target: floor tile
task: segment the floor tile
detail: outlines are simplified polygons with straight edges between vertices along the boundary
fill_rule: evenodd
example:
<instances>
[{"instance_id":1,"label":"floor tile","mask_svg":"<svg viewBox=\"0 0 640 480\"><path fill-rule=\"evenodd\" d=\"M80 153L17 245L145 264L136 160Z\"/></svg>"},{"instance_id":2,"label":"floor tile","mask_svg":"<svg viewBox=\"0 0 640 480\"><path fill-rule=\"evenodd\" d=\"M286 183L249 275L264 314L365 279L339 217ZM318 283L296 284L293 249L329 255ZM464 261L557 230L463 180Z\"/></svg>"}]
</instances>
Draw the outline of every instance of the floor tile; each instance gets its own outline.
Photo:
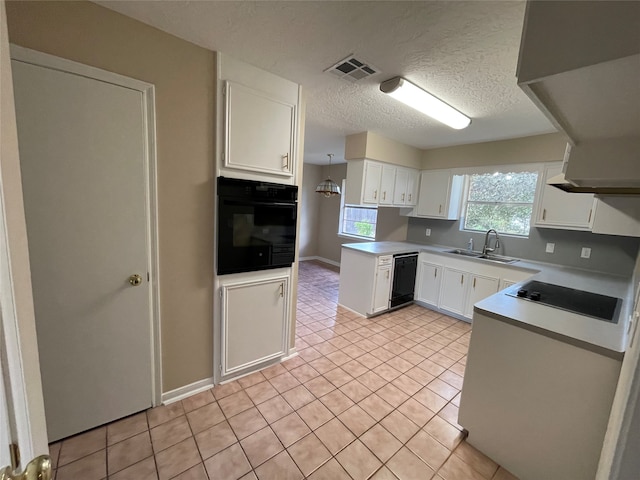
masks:
<instances>
[{"instance_id":1,"label":"floor tile","mask_svg":"<svg viewBox=\"0 0 640 480\"><path fill-rule=\"evenodd\" d=\"M402 443L399 441L383 427L378 423L359 438L376 456L383 463L390 459L402 446Z\"/></svg>"},{"instance_id":2,"label":"floor tile","mask_svg":"<svg viewBox=\"0 0 640 480\"><path fill-rule=\"evenodd\" d=\"M255 404L259 404L272 398L278 395L278 393L268 381L265 381L260 383L253 385L245 389L245 391L249 397Z\"/></svg>"},{"instance_id":3,"label":"floor tile","mask_svg":"<svg viewBox=\"0 0 640 480\"><path fill-rule=\"evenodd\" d=\"M73 462L64 465L57 469L56 480L100 480L106 477L107 473L106 466L106 450L101 450Z\"/></svg>"},{"instance_id":4,"label":"floor tile","mask_svg":"<svg viewBox=\"0 0 640 480\"><path fill-rule=\"evenodd\" d=\"M302 420L298 414L294 412L282 418L271 425L271 427L281 442L286 448L293 444L306 435L311 432L306 423Z\"/></svg>"},{"instance_id":5,"label":"floor tile","mask_svg":"<svg viewBox=\"0 0 640 480\"><path fill-rule=\"evenodd\" d=\"M435 473L433 470L418 457L405 447L402 447L399 452L394 455L387 463L386 466L401 480L428 480L432 478Z\"/></svg>"},{"instance_id":6,"label":"floor tile","mask_svg":"<svg viewBox=\"0 0 640 480\"><path fill-rule=\"evenodd\" d=\"M356 404L338 416L338 419L357 436L361 435L372 426L376 423L375 419L373 418L357 405Z\"/></svg>"},{"instance_id":7,"label":"floor tile","mask_svg":"<svg viewBox=\"0 0 640 480\"><path fill-rule=\"evenodd\" d=\"M195 435L195 439L202 458L206 460L208 458L237 442L237 439L228 422L225 421L217 425Z\"/></svg>"},{"instance_id":8,"label":"floor tile","mask_svg":"<svg viewBox=\"0 0 640 480\"><path fill-rule=\"evenodd\" d=\"M436 472L444 463L451 454L451 451L446 448L436 440L424 431L419 431L406 445L409 449L431 467Z\"/></svg>"},{"instance_id":9,"label":"floor tile","mask_svg":"<svg viewBox=\"0 0 640 480\"><path fill-rule=\"evenodd\" d=\"M202 461L193 437L191 437L155 455L159 480L168 480L188 470Z\"/></svg>"},{"instance_id":10,"label":"floor tile","mask_svg":"<svg viewBox=\"0 0 640 480\"><path fill-rule=\"evenodd\" d=\"M372 391L375 391L387 384L388 382L373 371L369 371L356 378L357 380L368 388Z\"/></svg>"},{"instance_id":11,"label":"floor tile","mask_svg":"<svg viewBox=\"0 0 640 480\"><path fill-rule=\"evenodd\" d=\"M50 444L49 447L49 455L51 459L52 464L52 468L55 469L57 468L58 459L61 447L61 442L55 442L57 443ZM145 418L145 426L146 424L146 415ZM143 414L140 415L144 415L144 412Z\"/></svg>"},{"instance_id":12,"label":"floor tile","mask_svg":"<svg viewBox=\"0 0 640 480\"><path fill-rule=\"evenodd\" d=\"M498 466L495 462L479 451L470 445L466 441L462 441L454 451L454 454L460 458L487 479L492 479L498 468Z\"/></svg>"},{"instance_id":13,"label":"floor tile","mask_svg":"<svg viewBox=\"0 0 640 480\"><path fill-rule=\"evenodd\" d=\"M193 432L194 433L198 433L220 423L225 420L225 416L217 403L214 402L187 413L187 419Z\"/></svg>"},{"instance_id":14,"label":"floor tile","mask_svg":"<svg viewBox=\"0 0 640 480\"><path fill-rule=\"evenodd\" d=\"M414 423L401 413L396 410L382 420L380 423L398 439L403 443L406 443L411 437L417 433L420 427Z\"/></svg>"},{"instance_id":15,"label":"floor tile","mask_svg":"<svg viewBox=\"0 0 640 480\"><path fill-rule=\"evenodd\" d=\"M456 455L451 455L438 472L438 474L446 480L487 480L480 473L475 470Z\"/></svg>"},{"instance_id":16,"label":"floor tile","mask_svg":"<svg viewBox=\"0 0 640 480\"><path fill-rule=\"evenodd\" d=\"M319 428L314 431L316 435L333 455L337 453L349 444L356 438L352 432L338 419L334 418Z\"/></svg>"},{"instance_id":17,"label":"floor tile","mask_svg":"<svg viewBox=\"0 0 640 480\"><path fill-rule=\"evenodd\" d=\"M309 365L321 374L323 374L337 367L337 365L327 358L321 357L311 362L310 361Z\"/></svg>"},{"instance_id":18,"label":"floor tile","mask_svg":"<svg viewBox=\"0 0 640 480\"><path fill-rule=\"evenodd\" d=\"M115 473L128 467L148 457L152 456L154 452L152 448L151 440L148 432L144 432L121 442L108 447L107 454L107 462L109 474ZM167 438L171 438L169 435Z\"/></svg>"},{"instance_id":19,"label":"floor tile","mask_svg":"<svg viewBox=\"0 0 640 480\"><path fill-rule=\"evenodd\" d=\"M138 480L157 480L157 473L155 461L153 457L148 457L148 458L114 474L109 475L109 480L129 480L133 479Z\"/></svg>"},{"instance_id":20,"label":"floor tile","mask_svg":"<svg viewBox=\"0 0 640 480\"><path fill-rule=\"evenodd\" d=\"M438 412L438 416L439 416L455 427L459 430L462 430L462 425L461 427L458 423L459 408L455 405L453 403L449 403Z\"/></svg>"},{"instance_id":21,"label":"floor tile","mask_svg":"<svg viewBox=\"0 0 640 480\"><path fill-rule=\"evenodd\" d=\"M403 374L392 381L391 383L398 388L403 392L411 396L413 395L423 388L425 386L414 380L407 375Z\"/></svg>"},{"instance_id":22,"label":"floor tile","mask_svg":"<svg viewBox=\"0 0 640 480\"><path fill-rule=\"evenodd\" d=\"M204 464L210 478L214 479L229 480L235 480L250 472L252 469L239 443L236 443L206 460Z\"/></svg>"},{"instance_id":23,"label":"floor tile","mask_svg":"<svg viewBox=\"0 0 640 480\"><path fill-rule=\"evenodd\" d=\"M519 479L505 469L501 467L499 467L499 468L492 480L517 480Z\"/></svg>"},{"instance_id":24,"label":"floor tile","mask_svg":"<svg viewBox=\"0 0 640 480\"><path fill-rule=\"evenodd\" d=\"M262 374L263 373L259 371L240 378L239 377L238 382L242 388L246 389L254 385L265 381L266 377Z\"/></svg>"},{"instance_id":25,"label":"floor tile","mask_svg":"<svg viewBox=\"0 0 640 480\"><path fill-rule=\"evenodd\" d=\"M175 477L171 480L209 480L207 473L206 473L204 465L200 463L191 468Z\"/></svg>"},{"instance_id":26,"label":"floor tile","mask_svg":"<svg viewBox=\"0 0 640 480\"><path fill-rule=\"evenodd\" d=\"M212 391L216 400L219 400L225 397L242 390L241 386L237 381L233 381L228 383L216 385Z\"/></svg>"},{"instance_id":27,"label":"floor tile","mask_svg":"<svg viewBox=\"0 0 640 480\"><path fill-rule=\"evenodd\" d=\"M229 419L228 421L235 434L238 439L244 438L267 426L267 423L257 408L253 407Z\"/></svg>"},{"instance_id":28,"label":"floor tile","mask_svg":"<svg viewBox=\"0 0 640 480\"><path fill-rule=\"evenodd\" d=\"M209 404L215 401L211 388L200 393L186 398L182 400L183 408L185 412L189 412Z\"/></svg>"},{"instance_id":29,"label":"floor tile","mask_svg":"<svg viewBox=\"0 0 640 480\"><path fill-rule=\"evenodd\" d=\"M258 409L268 423L272 423L294 411L282 396L277 396L257 406Z\"/></svg>"},{"instance_id":30,"label":"floor tile","mask_svg":"<svg viewBox=\"0 0 640 480\"><path fill-rule=\"evenodd\" d=\"M149 428L152 428L175 418L185 413L181 402L175 402L168 405L164 405L147 410L147 416Z\"/></svg>"},{"instance_id":31,"label":"floor tile","mask_svg":"<svg viewBox=\"0 0 640 480\"><path fill-rule=\"evenodd\" d=\"M281 394L298 386L301 382L296 379L289 371L271 378L269 381L276 390Z\"/></svg>"},{"instance_id":32,"label":"floor tile","mask_svg":"<svg viewBox=\"0 0 640 480\"><path fill-rule=\"evenodd\" d=\"M320 396L320 400L334 415L338 415L354 405L354 402L341 391L339 390L335 390L321 397Z\"/></svg>"},{"instance_id":33,"label":"floor tile","mask_svg":"<svg viewBox=\"0 0 640 480\"><path fill-rule=\"evenodd\" d=\"M425 425L424 430L432 436L447 448L452 451L460 442L464 437L463 433L458 430L447 422L436 415Z\"/></svg>"},{"instance_id":34,"label":"floor tile","mask_svg":"<svg viewBox=\"0 0 640 480\"><path fill-rule=\"evenodd\" d=\"M394 408L399 406L409 398L409 395L405 393L398 388L392 384L387 384L376 392L377 394Z\"/></svg>"},{"instance_id":35,"label":"floor tile","mask_svg":"<svg viewBox=\"0 0 640 480\"><path fill-rule=\"evenodd\" d=\"M148 430L147 416L145 412L138 413L140 414L133 415L107 425L107 444L111 445Z\"/></svg>"},{"instance_id":36,"label":"floor tile","mask_svg":"<svg viewBox=\"0 0 640 480\"><path fill-rule=\"evenodd\" d=\"M287 372L287 370L280 364L276 364L263 370L262 371L263 375L268 379L272 378L283 373Z\"/></svg>"},{"instance_id":37,"label":"floor tile","mask_svg":"<svg viewBox=\"0 0 640 480\"><path fill-rule=\"evenodd\" d=\"M398 480L398 478L385 466L384 466L378 470L370 479L371 480Z\"/></svg>"},{"instance_id":38,"label":"floor tile","mask_svg":"<svg viewBox=\"0 0 640 480\"><path fill-rule=\"evenodd\" d=\"M318 399L297 410L297 411L300 416L311 429L314 430L333 418L334 416Z\"/></svg>"},{"instance_id":39,"label":"floor tile","mask_svg":"<svg viewBox=\"0 0 640 480\"><path fill-rule=\"evenodd\" d=\"M375 472L382 464L368 448L361 442L361 441L357 440L351 444L335 456L342 466L354 480L365 480Z\"/></svg>"},{"instance_id":40,"label":"floor tile","mask_svg":"<svg viewBox=\"0 0 640 480\"><path fill-rule=\"evenodd\" d=\"M218 403L224 414L228 418L238 414L254 406L253 403L246 393L244 391L240 391L220 400Z\"/></svg>"},{"instance_id":41,"label":"floor tile","mask_svg":"<svg viewBox=\"0 0 640 480\"><path fill-rule=\"evenodd\" d=\"M370 369L357 360L351 360L342 366L344 370L350 373L353 377L357 377L369 371ZM358 357L361 358L363 357Z\"/></svg>"},{"instance_id":42,"label":"floor tile","mask_svg":"<svg viewBox=\"0 0 640 480\"><path fill-rule=\"evenodd\" d=\"M308 478L311 480L352 480L350 476L339 463L335 459L331 459L323 465L317 470Z\"/></svg>"},{"instance_id":43,"label":"floor tile","mask_svg":"<svg viewBox=\"0 0 640 480\"><path fill-rule=\"evenodd\" d=\"M242 440L241 439L241 444L252 466L255 468L284 449L274 432L268 427L267 427L259 431Z\"/></svg>"},{"instance_id":44,"label":"floor tile","mask_svg":"<svg viewBox=\"0 0 640 480\"><path fill-rule=\"evenodd\" d=\"M436 414L434 412L413 398L411 398L398 407L398 411L403 414L417 425L422 427Z\"/></svg>"},{"instance_id":45,"label":"floor tile","mask_svg":"<svg viewBox=\"0 0 640 480\"><path fill-rule=\"evenodd\" d=\"M69 438L62 441L61 449L59 454L58 467L61 467L69 463L79 459L106 447L106 427L102 427Z\"/></svg>"},{"instance_id":46,"label":"floor tile","mask_svg":"<svg viewBox=\"0 0 640 480\"><path fill-rule=\"evenodd\" d=\"M319 376L309 381L304 384L307 389L315 396L319 398L328 393L336 389L336 387L323 377Z\"/></svg>"},{"instance_id":47,"label":"floor tile","mask_svg":"<svg viewBox=\"0 0 640 480\"><path fill-rule=\"evenodd\" d=\"M331 453L325 447L316 435L312 434L306 436L288 448L288 452L304 475L307 477L314 471L331 458Z\"/></svg>"},{"instance_id":48,"label":"floor tile","mask_svg":"<svg viewBox=\"0 0 640 480\"><path fill-rule=\"evenodd\" d=\"M186 416L183 415L174 419L164 423L150 430L153 447L154 452L159 452L183 440L192 436L192 431L187 420Z\"/></svg>"},{"instance_id":49,"label":"floor tile","mask_svg":"<svg viewBox=\"0 0 640 480\"><path fill-rule=\"evenodd\" d=\"M300 480L304 478L304 476L288 453L287 451L282 451L269 460L264 463L257 468L256 472L260 480Z\"/></svg>"},{"instance_id":50,"label":"floor tile","mask_svg":"<svg viewBox=\"0 0 640 480\"><path fill-rule=\"evenodd\" d=\"M393 407L384 400L381 397L374 393L360 401L358 405L377 421L381 420L393 410Z\"/></svg>"},{"instance_id":51,"label":"floor tile","mask_svg":"<svg viewBox=\"0 0 640 480\"><path fill-rule=\"evenodd\" d=\"M294 410L298 410L308 404L315 400L315 396L308 391L303 385L299 385L291 389L281 395Z\"/></svg>"},{"instance_id":52,"label":"floor tile","mask_svg":"<svg viewBox=\"0 0 640 480\"><path fill-rule=\"evenodd\" d=\"M428 408L432 411L437 413L447 404L447 400L437 394L431 390L425 387L414 395L413 398Z\"/></svg>"},{"instance_id":53,"label":"floor tile","mask_svg":"<svg viewBox=\"0 0 640 480\"><path fill-rule=\"evenodd\" d=\"M460 390L448 384L439 378L437 378L430 382L426 387L431 390L447 400L450 400L458 394Z\"/></svg>"},{"instance_id":54,"label":"floor tile","mask_svg":"<svg viewBox=\"0 0 640 480\"><path fill-rule=\"evenodd\" d=\"M339 367L324 374L324 377L335 386L339 388L353 379L353 377L344 370Z\"/></svg>"},{"instance_id":55,"label":"floor tile","mask_svg":"<svg viewBox=\"0 0 640 480\"><path fill-rule=\"evenodd\" d=\"M306 364L289 371L289 373L295 377L300 383L304 383L314 378L318 377L321 374L308 364Z\"/></svg>"}]
</instances>

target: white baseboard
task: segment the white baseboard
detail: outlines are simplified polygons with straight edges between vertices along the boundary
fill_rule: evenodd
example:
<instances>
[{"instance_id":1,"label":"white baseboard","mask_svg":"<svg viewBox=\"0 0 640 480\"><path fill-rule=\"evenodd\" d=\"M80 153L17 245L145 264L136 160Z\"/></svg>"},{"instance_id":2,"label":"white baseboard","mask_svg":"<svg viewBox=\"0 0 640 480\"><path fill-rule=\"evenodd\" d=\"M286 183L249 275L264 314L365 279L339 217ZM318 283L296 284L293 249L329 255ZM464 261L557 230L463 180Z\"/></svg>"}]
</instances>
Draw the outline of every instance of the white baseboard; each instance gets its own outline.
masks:
<instances>
[{"instance_id":1,"label":"white baseboard","mask_svg":"<svg viewBox=\"0 0 640 480\"><path fill-rule=\"evenodd\" d=\"M162 394L162 404L165 405L179 401L190 396L204 391L213 387L214 385L214 381L213 376L178 388Z\"/></svg>"},{"instance_id":2,"label":"white baseboard","mask_svg":"<svg viewBox=\"0 0 640 480\"><path fill-rule=\"evenodd\" d=\"M283 357L281 361L283 362L290 359L295 357L298 356L298 353L296 348L294 347L289 350L289 355L285 357Z\"/></svg>"},{"instance_id":3,"label":"white baseboard","mask_svg":"<svg viewBox=\"0 0 640 480\"><path fill-rule=\"evenodd\" d=\"M308 257L303 257L299 258L299 261L301 261L316 260L333 266L340 267L340 262L336 262L332 260L323 257L315 256L310 256Z\"/></svg>"}]
</instances>

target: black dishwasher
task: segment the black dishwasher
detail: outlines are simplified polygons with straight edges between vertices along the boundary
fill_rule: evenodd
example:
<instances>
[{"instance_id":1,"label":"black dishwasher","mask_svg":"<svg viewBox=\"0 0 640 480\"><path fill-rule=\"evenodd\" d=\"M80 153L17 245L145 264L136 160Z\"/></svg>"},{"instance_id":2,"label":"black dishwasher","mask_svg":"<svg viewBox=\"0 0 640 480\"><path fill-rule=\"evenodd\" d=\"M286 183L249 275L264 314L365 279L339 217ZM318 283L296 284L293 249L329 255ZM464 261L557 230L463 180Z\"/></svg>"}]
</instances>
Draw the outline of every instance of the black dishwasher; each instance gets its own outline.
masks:
<instances>
[{"instance_id":1,"label":"black dishwasher","mask_svg":"<svg viewBox=\"0 0 640 480\"><path fill-rule=\"evenodd\" d=\"M390 302L390 308L394 308L412 302L414 298L414 292L417 266L418 252L402 253L394 255L393 278L392 288Z\"/></svg>"}]
</instances>

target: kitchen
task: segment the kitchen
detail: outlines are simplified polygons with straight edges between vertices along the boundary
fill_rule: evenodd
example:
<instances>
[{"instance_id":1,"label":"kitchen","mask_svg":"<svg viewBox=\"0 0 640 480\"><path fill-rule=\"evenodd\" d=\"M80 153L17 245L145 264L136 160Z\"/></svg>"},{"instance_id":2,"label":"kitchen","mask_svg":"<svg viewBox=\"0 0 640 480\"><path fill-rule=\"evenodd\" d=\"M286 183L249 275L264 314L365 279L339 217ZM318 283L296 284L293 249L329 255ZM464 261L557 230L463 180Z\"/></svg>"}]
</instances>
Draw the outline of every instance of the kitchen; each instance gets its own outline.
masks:
<instances>
[{"instance_id":1,"label":"kitchen","mask_svg":"<svg viewBox=\"0 0 640 480\"><path fill-rule=\"evenodd\" d=\"M210 367L202 367L201 359L204 358L206 363L206 358L213 355L207 353L212 347L203 345L197 348L190 348L191 344L188 340L193 340L194 344L198 345L206 343L202 341L206 336L196 332L195 339L193 334L196 330L182 331L179 326L170 320L171 312L175 312L176 317L181 316L181 311L186 307L180 307L168 300L164 300L167 304L163 306L163 310L168 312L166 324L163 321L163 330L167 332L183 333L187 336L179 335L174 335L172 341L167 338L165 347L163 350L163 356L168 355L166 364L167 368L165 380L165 392L171 390L177 389L184 385L196 382L203 378L209 378ZM192 304L187 306L188 310L194 309L201 309L206 312L212 308L204 305L207 303L207 294L203 292L212 288L206 286L207 281L205 279L203 282L199 282L196 290L201 293L194 293L194 289L185 289L185 287L176 281L174 285L169 285L163 288L176 288L180 291L185 290L185 300L188 304L190 299ZM424 240L424 228L431 228L434 238L440 227L437 225L442 225L442 221L433 221L431 226L421 226L419 222L429 222L424 220L419 220L410 219L407 226L397 225L397 220L391 219L390 221L392 225L390 229L392 233L391 239L405 240L414 240L407 235L402 238L402 228L421 230L420 235L421 240ZM170 274L162 278L179 278L184 276L183 272L178 270L185 268L194 268L189 264L180 266L176 263L170 262L163 260L165 266L160 268L169 268L169 272L178 273L175 277ZM198 365L195 370L188 366L188 362L183 363L170 361L173 358L179 358L182 354L192 359L194 364ZM561 248L564 241L569 242L575 241L575 238L565 238L560 239L552 238L553 242L544 242L547 243L556 243L557 248ZM552 155L545 157L546 159L561 160L563 152L556 149ZM204 242L202 239L212 235L203 231L203 235L195 240L195 244L201 248ZM463 241L451 246L465 248L468 240L468 236ZM210 191L205 188L200 191L200 198L211 195ZM176 211L176 218L171 220L181 224L185 221ZM173 172L179 180L185 173L178 170ZM193 197L177 200L180 202L188 202L193 201ZM212 147L209 145L198 145L195 147L205 149ZM173 242L178 241L178 239L166 239L165 242ZM335 226L330 230L331 235L335 236ZM595 254L597 249L594 245L594 261L598 258ZM476 246L481 243L480 239L476 236ZM202 272L196 274L197 278L203 278ZM380 212L381 217L387 216L387 212ZM518 256L510 250L507 254L514 256ZM204 226L212 221L204 219ZM202 249L204 256L212 254L206 253L206 249ZM91 63L91 56L88 55L87 63ZM412 165L413 168L418 167L422 168L422 165ZM329 255L317 255L328 259ZM494 161L485 165L492 165L498 162ZM330 199L327 201L335 203L336 199ZM201 168L206 169L205 167L192 167L198 170ZM199 312L194 318L201 318ZM206 326L204 332L212 327ZM211 118L207 118L206 122L211 122ZM160 123L158 128L165 128ZM189 205L184 206L189 210L191 209ZM177 345L181 342L185 342L181 346ZM162 175L166 175L166 170L160 170L165 173ZM170 270L177 268L178 271ZM201 156L201 149L198 155ZM176 155L181 155L177 151ZM382 224L383 229L386 225ZM172 134L176 136L177 132ZM203 330L197 330L199 333ZM447 226L450 224L445 222ZM302 254L299 256L307 256ZM208 115L204 114L205 118ZM506 139L505 142L510 142ZM216 342L216 345L220 343Z\"/></svg>"}]
</instances>

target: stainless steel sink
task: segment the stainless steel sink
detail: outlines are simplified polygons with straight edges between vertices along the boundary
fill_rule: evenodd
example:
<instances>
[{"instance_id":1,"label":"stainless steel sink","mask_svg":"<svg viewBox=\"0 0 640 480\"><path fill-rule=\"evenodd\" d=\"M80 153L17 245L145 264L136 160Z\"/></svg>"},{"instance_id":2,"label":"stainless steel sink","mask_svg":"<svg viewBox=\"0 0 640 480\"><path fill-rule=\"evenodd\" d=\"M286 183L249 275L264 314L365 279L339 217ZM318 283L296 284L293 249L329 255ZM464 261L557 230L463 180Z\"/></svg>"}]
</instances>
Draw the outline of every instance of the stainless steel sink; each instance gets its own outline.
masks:
<instances>
[{"instance_id":1,"label":"stainless steel sink","mask_svg":"<svg viewBox=\"0 0 640 480\"><path fill-rule=\"evenodd\" d=\"M481 252L470 251L468 250L456 249L445 252L458 255L481 259L491 261L508 264L517 262L520 259L493 254L484 254Z\"/></svg>"}]
</instances>

